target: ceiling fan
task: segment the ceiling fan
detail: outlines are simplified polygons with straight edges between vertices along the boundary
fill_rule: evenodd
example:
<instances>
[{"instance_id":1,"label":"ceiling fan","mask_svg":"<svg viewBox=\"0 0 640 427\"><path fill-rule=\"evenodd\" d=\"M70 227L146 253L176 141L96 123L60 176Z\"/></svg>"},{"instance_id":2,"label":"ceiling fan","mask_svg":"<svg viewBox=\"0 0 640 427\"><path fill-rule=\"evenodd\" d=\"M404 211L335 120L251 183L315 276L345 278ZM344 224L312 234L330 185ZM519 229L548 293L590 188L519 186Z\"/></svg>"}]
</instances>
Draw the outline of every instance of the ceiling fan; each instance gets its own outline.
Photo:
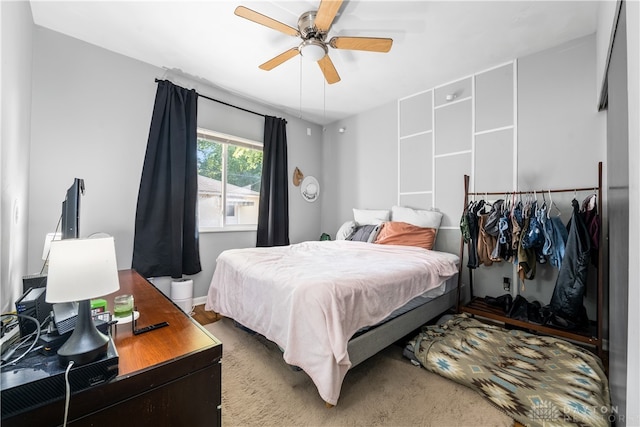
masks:
<instances>
[{"instance_id":1,"label":"ceiling fan","mask_svg":"<svg viewBox=\"0 0 640 427\"><path fill-rule=\"evenodd\" d=\"M393 40L389 38L359 37L333 37L327 42L326 38L336 15L342 4L342 0L321 0L318 10L305 12L298 18L297 29L264 15L243 6L237 7L234 13L238 16L276 30L288 35L300 37L302 40L300 44L280 54L260 65L259 68L268 71L280 65L286 61L300 54L304 57L317 61L326 80L330 84L339 82L340 78L328 54L328 48L381 52L388 52L391 48Z\"/></svg>"}]
</instances>

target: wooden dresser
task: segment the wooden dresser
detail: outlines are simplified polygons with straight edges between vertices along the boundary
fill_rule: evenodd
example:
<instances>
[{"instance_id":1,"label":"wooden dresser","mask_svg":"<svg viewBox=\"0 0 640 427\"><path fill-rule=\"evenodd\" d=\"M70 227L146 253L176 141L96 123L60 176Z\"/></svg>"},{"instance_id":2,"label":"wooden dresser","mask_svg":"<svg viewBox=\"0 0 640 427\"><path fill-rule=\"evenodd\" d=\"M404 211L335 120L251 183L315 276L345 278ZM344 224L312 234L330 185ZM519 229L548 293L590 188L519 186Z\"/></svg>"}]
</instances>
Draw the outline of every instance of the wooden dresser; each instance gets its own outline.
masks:
<instances>
[{"instance_id":1,"label":"wooden dresser","mask_svg":"<svg viewBox=\"0 0 640 427\"><path fill-rule=\"evenodd\" d=\"M113 328L113 338L119 357L119 372L117 377L108 383L84 390L71 396L69 408L68 425L75 426L221 426L221 370L222 344L201 326L183 312L167 297L150 283L133 270L119 271L120 291L105 297L110 311L116 294L132 294L140 317L137 321L138 328L166 321L169 326L138 335L133 335L130 322ZM64 415L64 399L1 421L3 426L62 426Z\"/></svg>"}]
</instances>

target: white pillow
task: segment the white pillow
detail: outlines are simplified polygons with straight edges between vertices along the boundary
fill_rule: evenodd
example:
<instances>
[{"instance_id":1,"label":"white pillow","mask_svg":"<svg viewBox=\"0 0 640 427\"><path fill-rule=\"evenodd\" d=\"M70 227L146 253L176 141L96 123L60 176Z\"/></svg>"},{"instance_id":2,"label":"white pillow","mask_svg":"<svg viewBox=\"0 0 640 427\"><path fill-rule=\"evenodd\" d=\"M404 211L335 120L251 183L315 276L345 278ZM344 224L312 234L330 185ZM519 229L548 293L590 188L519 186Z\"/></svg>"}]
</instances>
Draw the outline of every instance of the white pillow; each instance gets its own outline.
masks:
<instances>
[{"instance_id":1,"label":"white pillow","mask_svg":"<svg viewBox=\"0 0 640 427\"><path fill-rule=\"evenodd\" d=\"M384 222L389 221L390 217L390 211L388 210L355 209L354 207L353 211L354 215L354 219L357 225L375 225L380 224Z\"/></svg>"},{"instance_id":2,"label":"white pillow","mask_svg":"<svg viewBox=\"0 0 640 427\"><path fill-rule=\"evenodd\" d=\"M420 227L427 227L436 229L439 229L443 214L441 212L430 210L418 210L407 207L393 206L391 212L391 220L398 222L405 222Z\"/></svg>"},{"instance_id":3,"label":"white pillow","mask_svg":"<svg viewBox=\"0 0 640 427\"><path fill-rule=\"evenodd\" d=\"M335 237L335 240L344 240L348 237L354 232L356 228L356 224L355 221L346 221L338 230Z\"/></svg>"}]
</instances>

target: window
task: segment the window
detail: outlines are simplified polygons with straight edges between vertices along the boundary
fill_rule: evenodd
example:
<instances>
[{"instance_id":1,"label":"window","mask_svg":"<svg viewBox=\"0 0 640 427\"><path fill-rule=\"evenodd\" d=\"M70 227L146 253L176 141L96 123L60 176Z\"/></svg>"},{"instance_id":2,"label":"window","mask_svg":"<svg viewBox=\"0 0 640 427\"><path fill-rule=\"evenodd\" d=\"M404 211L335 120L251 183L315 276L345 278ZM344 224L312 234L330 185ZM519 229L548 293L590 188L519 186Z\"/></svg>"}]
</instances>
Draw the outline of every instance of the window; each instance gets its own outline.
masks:
<instances>
[{"instance_id":1,"label":"window","mask_svg":"<svg viewBox=\"0 0 640 427\"><path fill-rule=\"evenodd\" d=\"M261 143L237 137L199 128L197 137L198 153L198 213L199 227L201 231L210 231L222 229L255 229L257 225L263 154Z\"/></svg>"}]
</instances>

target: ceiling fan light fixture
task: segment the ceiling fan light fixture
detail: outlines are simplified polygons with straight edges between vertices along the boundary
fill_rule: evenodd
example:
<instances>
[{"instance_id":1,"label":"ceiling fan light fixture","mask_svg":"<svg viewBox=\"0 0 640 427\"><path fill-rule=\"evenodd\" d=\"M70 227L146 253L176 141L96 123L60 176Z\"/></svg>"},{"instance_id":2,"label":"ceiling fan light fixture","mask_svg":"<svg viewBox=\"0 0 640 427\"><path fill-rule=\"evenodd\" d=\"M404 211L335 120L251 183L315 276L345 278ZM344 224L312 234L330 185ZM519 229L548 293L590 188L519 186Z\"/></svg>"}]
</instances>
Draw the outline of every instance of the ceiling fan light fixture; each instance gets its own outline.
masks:
<instances>
[{"instance_id":1,"label":"ceiling fan light fixture","mask_svg":"<svg viewBox=\"0 0 640 427\"><path fill-rule=\"evenodd\" d=\"M312 39L305 40L300 44L299 49L300 54L305 58L310 60L316 62L323 58L328 52L326 44L319 40L311 38Z\"/></svg>"}]
</instances>

